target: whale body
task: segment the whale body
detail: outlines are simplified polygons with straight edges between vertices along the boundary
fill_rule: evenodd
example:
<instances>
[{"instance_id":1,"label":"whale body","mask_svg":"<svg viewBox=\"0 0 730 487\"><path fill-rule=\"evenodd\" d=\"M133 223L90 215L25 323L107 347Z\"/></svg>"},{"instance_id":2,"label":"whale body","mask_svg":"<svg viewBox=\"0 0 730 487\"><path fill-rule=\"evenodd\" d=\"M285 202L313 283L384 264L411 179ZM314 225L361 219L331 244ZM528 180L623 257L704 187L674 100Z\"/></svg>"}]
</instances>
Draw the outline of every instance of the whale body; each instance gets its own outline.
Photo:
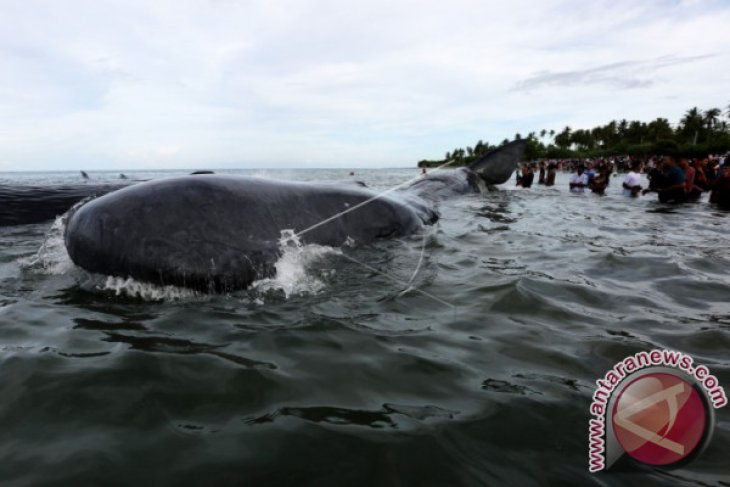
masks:
<instances>
[{"instance_id":1,"label":"whale body","mask_svg":"<svg viewBox=\"0 0 730 487\"><path fill-rule=\"evenodd\" d=\"M437 220L437 213L428 206L417 206L392 198L377 198L363 207L316 226L325 219L365 202L373 197L373 193L363 188L296 183L243 177L207 175L164 179L128 187L93 200L72 211L65 232L66 247L74 263L89 271L205 290L223 291L246 287L254 280L273 275L275 263L280 255L279 244L283 230L301 231L314 227L300 236L301 243L314 243L336 247L350 240L359 243L369 243L376 239L407 235Z\"/></svg>"},{"instance_id":2,"label":"whale body","mask_svg":"<svg viewBox=\"0 0 730 487\"><path fill-rule=\"evenodd\" d=\"M127 184L79 184L77 185L43 186L20 186L0 185L0 227L39 223L51 220L65 213L75 204L84 199L105 194L127 186Z\"/></svg>"},{"instance_id":3,"label":"whale body","mask_svg":"<svg viewBox=\"0 0 730 487\"><path fill-rule=\"evenodd\" d=\"M367 244L379 239L409 235L438 220L437 202L452 195L483 190L486 186L506 182L524 151L524 143L513 143L495 151L468 168L446 171L420 178L406 188L383 195L361 186L289 182L256 178L207 174L156 180L133 185L107 194L77 206L69 212L64 238L69 255L75 264L91 272L124 277L165 285L176 285L206 291L224 291L245 288L256 280L272 276L281 251L282 231L292 230L302 242L338 247L348 242Z\"/></svg>"}]
</instances>

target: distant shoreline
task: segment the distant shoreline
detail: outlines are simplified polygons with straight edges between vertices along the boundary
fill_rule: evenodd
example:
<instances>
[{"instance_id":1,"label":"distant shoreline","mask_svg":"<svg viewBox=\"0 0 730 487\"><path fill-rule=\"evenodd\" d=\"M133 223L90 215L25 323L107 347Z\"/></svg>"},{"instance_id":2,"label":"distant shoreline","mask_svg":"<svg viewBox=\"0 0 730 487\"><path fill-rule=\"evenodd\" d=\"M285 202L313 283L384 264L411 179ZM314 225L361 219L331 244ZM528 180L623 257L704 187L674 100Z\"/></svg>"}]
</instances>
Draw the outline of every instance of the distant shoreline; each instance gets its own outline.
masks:
<instances>
[{"instance_id":1,"label":"distant shoreline","mask_svg":"<svg viewBox=\"0 0 730 487\"><path fill-rule=\"evenodd\" d=\"M537 132L531 132L525 137L518 132L512 140L520 140L524 138L528 141L525 156L526 161L546 159L569 160L628 156L641 158L656 155L679 155L693 158L727 153L730 149L730 105L725 110L714 108L704 110L694 107L688 110L677 124L672 124L665 118L657 118L650 122L619 120L613 120L607 124L589 129L573 129L567 126L560 131L543 129ZM500 144L494 145L480 140L472 147L458 148L446 153L444 159L419 161L416 167L436 167L447 164L451 167L468 165L490 151L508 143L510 139L504 139Z\"/></svg>"}]
</instances>

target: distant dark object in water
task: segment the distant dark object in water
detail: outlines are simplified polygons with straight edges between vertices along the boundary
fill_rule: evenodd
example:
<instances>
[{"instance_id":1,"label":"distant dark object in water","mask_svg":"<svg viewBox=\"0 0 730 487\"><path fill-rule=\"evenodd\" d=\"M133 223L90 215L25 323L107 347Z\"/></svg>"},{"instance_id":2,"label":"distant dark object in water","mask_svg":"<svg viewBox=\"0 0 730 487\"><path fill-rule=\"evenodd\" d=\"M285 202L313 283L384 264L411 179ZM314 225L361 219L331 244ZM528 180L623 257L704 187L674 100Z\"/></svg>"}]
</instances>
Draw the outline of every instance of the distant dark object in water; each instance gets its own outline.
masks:
<instances>
[{"instance_id":1,"label":"distant dark object in water","mask_svg":"<svg viewBox=\"0 0 730 487\"><path fill-rule=\"evenodd\" d=\"M88 180L89 178L88 174L84 171L82 171L84 170L80 171L82 178Z\"/></svg>"},{"instance_id":2,"label":"distant dark object in water","mask_svg":"<svg viewBox=\"0 0 730 487\"><path fill-rule=\"evenodd\" d=\"M247 287L254 281L275 274L275 264L281 255L282 231L294 231L302 242L338 247L349 241L366 244L378 239L402 236L414 233L438 220L435 203L449 196L479 191L508 180L524 153L525 141L517 141L491 152L467 168L433 173L416 181L405 189L382 196L368 189L351 185L300 183L221 175L189 176L152 181L128 187L88 202L74 209L69 216L65 236L66 247L73 262L91 272L127 277L165 285L172 284L207 291L224 291Z\"/></svg>"},{"instance_id":3,"label":"distant dark object in water","mask_svg":"<svg viewBox=\"0 0 730 487\"><path fill-rule=\"evenodd\" d=\"M0 185L0 227L7 226L38 223L50 220L68 211L73 205L86 198L94 196L99 196L124 187L129 184L101 184L97 185L87 184L77 185L49 186L16 186Z\"/></svg>"},{"instance_id":4,"label":"distant dark object in water","mask_svg":"<svg viewBox=\"0 0 730 487\"><path fill-rule=\"evenodd\" d=\"M669 214L673 214L677 213L677 212L676 208L668 206L664 206L655 208L645 211L648 213Z\"/></svg>"},{"instance_id":5,"label":"distant dark object in water","mask_svg":"<svg viewBox=\"0 0 730 487\"><path fill-rule=\"evenodd\" d=\"M200 171L195 171L189 174L192 175L202 175L215 174L214 171L208 170L198 170Z\"/></svg>"},{"instance_id":6,"label":"distant dark object in water","mask_svg":"<svg viewBox=\"0 0 730 487\"><path fill-rule=\"evenodd\" d=\"M123 173L120 173L119 178L125 180L129 178Z\"/></svg>"}]
</instances>

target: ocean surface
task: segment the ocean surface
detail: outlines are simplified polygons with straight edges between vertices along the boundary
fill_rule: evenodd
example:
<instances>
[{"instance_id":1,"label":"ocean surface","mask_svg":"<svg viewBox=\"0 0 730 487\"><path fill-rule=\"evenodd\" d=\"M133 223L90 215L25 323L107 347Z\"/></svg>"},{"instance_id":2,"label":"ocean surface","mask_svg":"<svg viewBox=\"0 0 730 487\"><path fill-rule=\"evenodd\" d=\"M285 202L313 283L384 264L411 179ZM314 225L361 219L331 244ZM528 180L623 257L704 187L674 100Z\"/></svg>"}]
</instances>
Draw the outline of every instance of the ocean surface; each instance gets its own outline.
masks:
<instances>
[{"instance_id":1,"label":"ocean surface","mask_svg":"<svg viewBox=\"0 0 730 487\"><path fill-rule=\"evenodd\" d=\"M495 192L459 197L440 203L440 223L413 237L339 249L295 245L285 249L276 277L232 295L206 295L87 273L71 264L62 243L62 222L0 228L0 485L176 485L457 486L498 485L730 485L730 406L717 410L713 441L699 458L678 470L626 469L593 475L588 472L588 419L595 381L627 355L656 348L678 349L706 366L730 389L730 214L702 203L671 207L658 204L653 196L631 201L620 196L620 177L613 178L607 196L569 194L566 175L560 173L556 187L514 188L514 179ZM226 171L289 180L341 181L354 179L344 170ZM354 177L377 189L388 189L418 175L416 169L357 170ZM81 182L78 173L0 173L0 185ZM175 173L131 172L129 178L161 177ZM91 178L116 180L118 173L92 173Z\"/></svg>"}]
</instances>

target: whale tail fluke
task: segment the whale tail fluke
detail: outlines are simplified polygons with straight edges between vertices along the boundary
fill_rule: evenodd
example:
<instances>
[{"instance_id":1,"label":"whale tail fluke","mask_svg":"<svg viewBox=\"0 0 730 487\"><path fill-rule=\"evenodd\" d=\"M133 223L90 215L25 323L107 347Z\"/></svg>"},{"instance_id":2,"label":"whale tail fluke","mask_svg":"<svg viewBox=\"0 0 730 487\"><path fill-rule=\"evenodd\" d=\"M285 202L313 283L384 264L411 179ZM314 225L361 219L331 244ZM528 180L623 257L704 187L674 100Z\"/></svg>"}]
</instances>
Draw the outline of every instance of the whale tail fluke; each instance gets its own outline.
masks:
<instances>
[{"instance_id":1,"label":"whale tail fluke","mask_svg":"<svg viewBox=\"0 0 730 487\"><path fill-rule=\"evenodd\" d=\"M483 156L474 162L469 166L471 170L480 176L486 184L491 185L501 184L507 181L515 170L518 164L523 159L528 140L523 139L521 140L516 140L493 150Z\"/></svg>"}]
</instances>

